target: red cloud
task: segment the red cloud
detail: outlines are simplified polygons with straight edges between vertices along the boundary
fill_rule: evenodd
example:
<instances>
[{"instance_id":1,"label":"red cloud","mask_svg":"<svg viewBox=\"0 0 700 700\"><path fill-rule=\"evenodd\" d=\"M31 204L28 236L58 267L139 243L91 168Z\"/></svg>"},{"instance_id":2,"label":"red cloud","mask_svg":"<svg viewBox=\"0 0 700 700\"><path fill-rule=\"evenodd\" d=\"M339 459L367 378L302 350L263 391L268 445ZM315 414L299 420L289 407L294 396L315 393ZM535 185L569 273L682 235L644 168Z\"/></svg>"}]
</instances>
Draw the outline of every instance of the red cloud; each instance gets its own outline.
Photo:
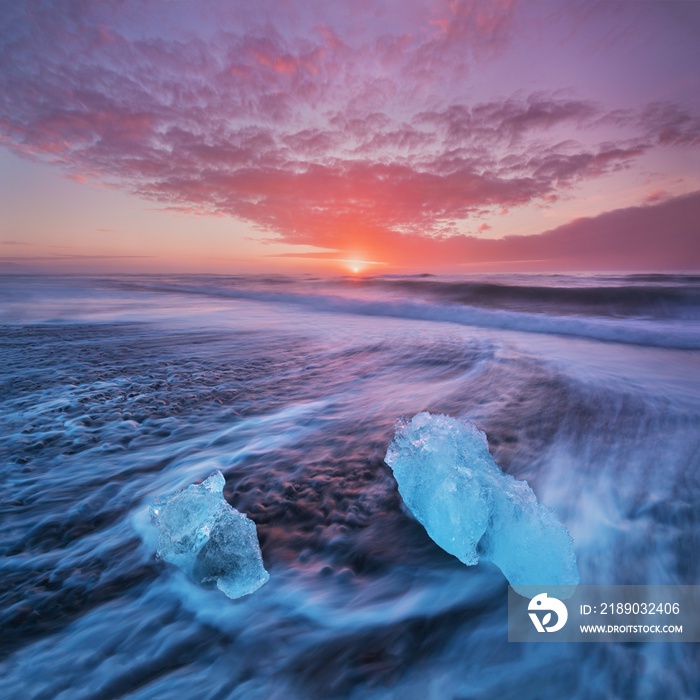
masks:
<instances>
[{"instance_id":1,"label":"red cloud","mask_svg":"<svg viewBox=\"0 0 700 700\"><path fill-rule=\"evenodd\" d=\"M0 56L0 134L5 144L21 153L43 157L73 174L106 180L169 206L243 218L278 240L348 251L360 247L385 258L393 245L417 261L425 245L447 260L495 255L506 244L468 239L442 240L456 230L455 220L530 204L551 202L581 181L625 168L657 144L689 146L698 143L699 121L673 105L654 104L639 112L608 112L593 102L540 92L470 104L445 98L422 99L437 75L458 76L478 52L495 50L509 40L515 14L514 2L449 2L432 6L407 2L398 27L383 24L381 10L377 8L377 30L366 35L351 27L341 37L326 4L303 6L287 31L271 23L261 26L254 12L237 15L236 32L213 28L207 39L185 31L154 37L145 27L122 32L104 27L121 12L118 5L60 3L46 13L16 9L6 17ZM600 123L624 124L629 133L623 142L596 139ZM508 242L510 259L545 256L545 252L519 252L515 240ZM336 9L355 28L346 13L360 10Z\"/></svg>"},{"instance_id":2,"label":"red cloud","mask_svg":"<svg viewBox=\"0 0 700 700\"><path fill-rule=\"evenodd\" d=\"M579 219L542 234L491 239L484 239L472 236L459 236L443 239L432 239L413 234L405 235L389 233L369 243L362 251L373 259L380 259L400 266L429 268L435 266L463 267L464 271L507 268L534 271L587 271L692 270L700 268L700 248L697 244L700 215L700 191L656 204L617 210L594 217ZM297 256L335 259L349 256L353 250L349 247L332 253L302 254ZM664 246L659 245L659 235L663 235Z\"/></svg>"}]
</instances>

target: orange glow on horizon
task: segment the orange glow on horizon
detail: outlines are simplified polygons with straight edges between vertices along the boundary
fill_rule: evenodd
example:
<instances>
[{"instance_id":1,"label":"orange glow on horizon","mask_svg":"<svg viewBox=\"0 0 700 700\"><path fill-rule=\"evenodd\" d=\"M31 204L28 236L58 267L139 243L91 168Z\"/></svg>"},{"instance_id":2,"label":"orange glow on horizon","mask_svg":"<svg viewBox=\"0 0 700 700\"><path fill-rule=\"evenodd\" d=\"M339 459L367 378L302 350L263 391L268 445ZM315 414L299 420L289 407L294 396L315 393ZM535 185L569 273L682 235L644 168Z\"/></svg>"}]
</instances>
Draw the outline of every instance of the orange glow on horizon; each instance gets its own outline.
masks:
<instances>
[{"instance_id":1,"label":"orange glow on horizon","mask_svg":"<svg viewBox=\"0 0 700 700\"><path fill-rule=\"evenodd\" d=\"M359 275L363 273L367 266L384 266L389 263L365 260L353 257L352 259L347 259L339 258L335 261L343 263L344 267L353 275Z\"/></svg>"},{"instance_id":2,"label":"orange glow on horizon","mask_svg":"<svg viewBox=\"0 0 700 700\"><path fill-rule=\"evenodd\" d=\"M339 262L343 262L351 274L355 276L360 275L364 272L368 266L385 266L389 263L374 261L370 261L357 258L351 259L340 259Z\"/></svg>"}]
</instances>

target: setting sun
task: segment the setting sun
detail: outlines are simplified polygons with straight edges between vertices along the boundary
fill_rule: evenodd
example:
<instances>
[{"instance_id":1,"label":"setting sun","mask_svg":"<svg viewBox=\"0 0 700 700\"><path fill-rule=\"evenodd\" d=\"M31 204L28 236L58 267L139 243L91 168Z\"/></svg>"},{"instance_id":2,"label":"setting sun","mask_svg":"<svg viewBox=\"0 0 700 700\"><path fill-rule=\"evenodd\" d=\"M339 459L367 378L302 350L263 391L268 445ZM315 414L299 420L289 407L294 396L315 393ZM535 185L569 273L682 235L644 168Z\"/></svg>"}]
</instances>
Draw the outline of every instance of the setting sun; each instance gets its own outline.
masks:
<instances>
[{"instance_id":1,"label":"setting sun","mask_svg":"<svg viewBox=\"0 0 700 700\"><path fill-rule=\"evenodd\" d=\"M346 258L338 259L338 262L343 263L349 273L353 275L361 274L370 266L379 267L385 266L388 264L384 262L368 260L353 256L352 258Z\"/></svg>"}]
</instances>

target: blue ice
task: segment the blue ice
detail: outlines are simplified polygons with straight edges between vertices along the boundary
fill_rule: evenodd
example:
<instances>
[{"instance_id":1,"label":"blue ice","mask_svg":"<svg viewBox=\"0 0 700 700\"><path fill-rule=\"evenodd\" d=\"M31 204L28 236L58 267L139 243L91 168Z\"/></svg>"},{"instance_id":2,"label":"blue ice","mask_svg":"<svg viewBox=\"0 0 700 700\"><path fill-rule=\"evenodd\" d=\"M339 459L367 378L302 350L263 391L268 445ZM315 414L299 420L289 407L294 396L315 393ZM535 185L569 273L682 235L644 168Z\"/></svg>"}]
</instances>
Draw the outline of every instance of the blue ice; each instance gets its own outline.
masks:
<instances>
[{"instance_id":1,"label":"blue ice","mask_svg":"<svg viewBox=\"0 0 700 700\"><path fill-rule=\"evenodd\" d=\"M579 580L572 537L551 509L539 502L528 484L502 472L489 453L486 435L471 422L442 415L423 412L408 420L399 421L394 439L388 449L385 461L392 468L402 498L412 513L438 545L467 565L474 565L480 560L490 561L498 566L514 589L524 586L575 586Z\"/></svg>"},{"instance_id":2,"label":"blue ice","mask_svg":"<svg viewBox=\"0 0 700 700\"><path fill-rule=\"evenodd\" d=\"M216 586L230 598L234 599L252 593L270 578L264 567L255 524L244 514L231 507L223 497L224 477L220 471L215 471L203 482L154 499L149 509L152 521L158 528L158 557L177 566L195 581L208 586Z\"/></svg>"}]
</instances>

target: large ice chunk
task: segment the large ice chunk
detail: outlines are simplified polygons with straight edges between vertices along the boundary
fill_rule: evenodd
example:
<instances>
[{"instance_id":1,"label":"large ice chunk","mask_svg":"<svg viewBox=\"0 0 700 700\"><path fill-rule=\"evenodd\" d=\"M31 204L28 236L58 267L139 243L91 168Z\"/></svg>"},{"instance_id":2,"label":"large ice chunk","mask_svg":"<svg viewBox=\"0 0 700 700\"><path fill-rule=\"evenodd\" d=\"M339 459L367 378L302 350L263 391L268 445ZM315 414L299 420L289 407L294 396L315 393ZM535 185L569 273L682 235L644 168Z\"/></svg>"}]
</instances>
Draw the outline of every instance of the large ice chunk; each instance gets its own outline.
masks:
<instances>
[{"instance_id":1,"label":"large ice chunk","mask_svg":"<svg viewBox=\"0 0 700 700\"><path fill-rule=\"evenodd\" d=\"M528 484L502 472L489 453L486 435L469 421L423 412L406 421L400 421L385 460L392 469L404 502L436 543L469 566L481 560L489 560L498 566L515 589L530 585L575 586L579 580L572 538L552 510L539 502Z\"/></svg>"},{"instance_id":2,"label":"large ice chunk","mask_svg":"<svg viewBox=\"0 0 700 700\"><path fill-rule=\"evenodd\" d=\"M269 576L264 567L255 524L244 514L231 507L223 497L224 477L220 471L215 471L203 482L154 499L149 509L152 521L158 528L158 557L176 565L197 582L207 585L215 585L229 597L234 599L253 592L268 580Z\"/></svg>"}]
</instances>

